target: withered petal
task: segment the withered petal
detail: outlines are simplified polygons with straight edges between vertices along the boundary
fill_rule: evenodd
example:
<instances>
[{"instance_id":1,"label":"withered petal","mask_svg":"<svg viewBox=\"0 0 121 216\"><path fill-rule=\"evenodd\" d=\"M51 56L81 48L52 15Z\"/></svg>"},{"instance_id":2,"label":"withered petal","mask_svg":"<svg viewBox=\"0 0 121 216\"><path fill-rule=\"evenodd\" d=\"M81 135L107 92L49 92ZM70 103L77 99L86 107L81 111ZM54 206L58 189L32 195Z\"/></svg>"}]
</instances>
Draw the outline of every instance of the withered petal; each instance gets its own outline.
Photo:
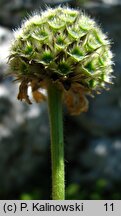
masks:
<instances>
[{"instance_id":1,"label":"withered petal","mask_svg":"<svg viewBox=\"0 0 121 216\"><path fill-rule=\"evenodd\" d=\"M68 110L71 115L78 115L82 112L86 112L88 109L88 101L85 96L85 95L81 93L83 92L76 92L76 93L71 90L65 93L65 95L64 100L66 104Z\"/></svg>"},{"instance_id":2,"label":"withered petal","mask_svg":"<svg viewBox=\"0 0 121 216\"><path fill-rule=\"evenodd\" d=\"M32 93L34 100L38 103L43 101L46 100L46 96L44 95L40 92L36 90L37 91L32 91Z\"/></svg>"},{"instance_id":3,"label":"withered petal","mask_svg":"<svg viewBox=\"0 0 121 216\"><path fill-rule=\"evenodd\" d=\"M47 99L46 98L45 95L38 91L38 90L40 87L42 83L37 79L33 79L35 80L32 80L30 84L32 89L32 93L34 100L38 103L43 101Z\"/></svg>"},{"instance_id":4,"label":"withered petal","mask_svg":"<svg viewBox=\"0 0 121 216\"><path fill-rule=\"evenodd\" d=\"M28 82L24 80L23 80L20 85L19 88L19 92L17 98L17 99L22 101L24 99L28 104L32 104L27 93L28 87Z\"/></svg>"}]
</instances>

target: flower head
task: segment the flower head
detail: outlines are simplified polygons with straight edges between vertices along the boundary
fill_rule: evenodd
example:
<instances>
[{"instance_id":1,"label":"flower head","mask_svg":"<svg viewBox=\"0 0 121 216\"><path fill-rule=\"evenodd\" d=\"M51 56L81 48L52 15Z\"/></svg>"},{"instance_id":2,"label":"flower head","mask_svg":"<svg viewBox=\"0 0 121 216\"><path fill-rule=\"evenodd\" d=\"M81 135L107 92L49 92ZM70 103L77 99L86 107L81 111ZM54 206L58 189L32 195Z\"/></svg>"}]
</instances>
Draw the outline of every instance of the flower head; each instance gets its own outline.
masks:
<instances>
[{"instance_id":1,"label":"flower head","mask_svg":"<svg viewBox=\"0 0 121 216\"><path fill-rule=\"evenodd\" d=\"M110 50L110 42L107 37L96 24L96 22L83 13L77 10L71 9L67 7L58 7L54 9L48 9L40 14L34 15L24 22L19 30L15 31L15 39L11 47L9 62L11 71L15 76L17 80L21 83L19 89L18 100L24 100L30 104L31 102L28 95L28 86L31 86L33 97L37 103L47 98L38 90L39 88L48 89L48 82L57 83L58 87L62 89L64 102L66 103L67 107L71 114L78 114L83 111L86 111L88 107L88 102L85 96L87 94L91 95L95 92L97 92L106 87L107 83L111 83L112 63L112 53Z\"/></svg>"}]
</instances>

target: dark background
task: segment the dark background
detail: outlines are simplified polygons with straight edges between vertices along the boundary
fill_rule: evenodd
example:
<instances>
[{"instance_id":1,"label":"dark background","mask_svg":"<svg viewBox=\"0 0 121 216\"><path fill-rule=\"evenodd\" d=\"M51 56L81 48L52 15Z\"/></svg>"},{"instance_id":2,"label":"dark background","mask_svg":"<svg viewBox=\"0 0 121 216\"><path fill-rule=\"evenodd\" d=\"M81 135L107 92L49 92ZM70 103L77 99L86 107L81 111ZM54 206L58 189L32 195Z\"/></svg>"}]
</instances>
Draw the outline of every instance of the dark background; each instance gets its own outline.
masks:
<instances>
[{"instance_id":1,"label":"dark background","mask_svg":"<svg viewBox=\"0 0 121 216\"><path fill-rule=\"evenodd\" d=\"M114 54L114 74L116 77L110 91L104 91L101 95L97 95L94 99L89 98L90 105L88 112L76 117L69 116L69 115L64 107L64 126L65 148L66 192L66 199L121 199L121 0L101 0L99 1L78 0L69 2L67 4L84 11L96 20L108 35L112 42L112 50ZM18 27L23 19L35 10L45 9L45 3L53 7L63 2L58 0L49 1L29 0L0 0L0 199L51 199L51 174L50 151L49 122L48 122L47 103L29 105L20 102L16 100L18 85L12 82L12 77L6 78L4 76L8 70L7 61L9 54L9 46L13 37L13 29Z\"/></svg>"}]
</instances>

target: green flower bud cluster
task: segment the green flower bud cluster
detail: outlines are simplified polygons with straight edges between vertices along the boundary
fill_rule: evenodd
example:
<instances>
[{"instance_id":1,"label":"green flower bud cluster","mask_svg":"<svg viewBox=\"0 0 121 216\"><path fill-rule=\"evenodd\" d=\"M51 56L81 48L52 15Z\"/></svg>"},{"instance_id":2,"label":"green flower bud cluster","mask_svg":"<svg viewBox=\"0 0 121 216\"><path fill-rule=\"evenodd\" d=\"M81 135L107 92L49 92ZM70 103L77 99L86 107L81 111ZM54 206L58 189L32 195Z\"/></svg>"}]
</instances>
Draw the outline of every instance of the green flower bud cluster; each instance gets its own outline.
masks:
<instances>
[{"instance_id":1,"label":"green flower bud cluster","mask_svg":"<svg viewBox=\"0 0 121 216\"><path fill-rule=\"evenodd\" d=\"M111 83L112 64L113 64L112 58L113 56L110 50L110 42L105 35L97 25L95 21L80 11L60 6L54 9L49 8L45 11L34 15L27 20L23 22L22 27L15 32L15 39L11 47L9 63L12 72L21 83L18 98L19 100L25 99L29 104L30 102L27 92L28 86L30 85L32 89L34 99L38 102L46 98L37 90L41 88L47 89L48 82L58 83L59 88L63 88L63 98L71 114L76 114L87 110L87 101L84 94L93 94L94 91L97 92L106 87L107 83Z\"/></svg>"}]
</instances>

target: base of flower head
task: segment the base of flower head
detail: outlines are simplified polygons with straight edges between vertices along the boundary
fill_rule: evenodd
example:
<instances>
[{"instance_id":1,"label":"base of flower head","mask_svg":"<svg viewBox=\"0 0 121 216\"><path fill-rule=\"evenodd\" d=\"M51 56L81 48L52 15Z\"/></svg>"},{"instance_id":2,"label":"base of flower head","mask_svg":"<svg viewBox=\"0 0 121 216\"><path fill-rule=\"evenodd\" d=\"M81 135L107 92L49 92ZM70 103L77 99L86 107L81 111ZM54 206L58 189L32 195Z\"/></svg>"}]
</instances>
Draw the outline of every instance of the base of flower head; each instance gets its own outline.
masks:
<instances>
[{"instance_id":1,"label":"base of flower head","mask_svg":"<svg viewBox=\"0 0 121 216\"><path fill-rule=\"evenodd\" d=\"M63 95L63 100L66 105L68 110L71 115L77 115L81 113L82 112L86 112L88 109L88 101L86 98L86 94L89 94L89 91L85 88L79 84L75 83L73 83L69 89L65 89L64 85L56 80L57 81L51 80L52 83L56 83L58 88L60 88L61 91L62 89ZM48 82L50 82L50 80L45 82L43 82L36 78L37 79L27 79L23 78L21 81L19 88L19 92L17 98L19 100L24 101L29 104L32 104L28 94L28 87L31 87L32 95L35 102L39 103L46 100L47 98L48 97L38 90L41 88L47 90L48 86ZM20 77L19 80L20 82Z\"/></svg>"}]
</instances>

